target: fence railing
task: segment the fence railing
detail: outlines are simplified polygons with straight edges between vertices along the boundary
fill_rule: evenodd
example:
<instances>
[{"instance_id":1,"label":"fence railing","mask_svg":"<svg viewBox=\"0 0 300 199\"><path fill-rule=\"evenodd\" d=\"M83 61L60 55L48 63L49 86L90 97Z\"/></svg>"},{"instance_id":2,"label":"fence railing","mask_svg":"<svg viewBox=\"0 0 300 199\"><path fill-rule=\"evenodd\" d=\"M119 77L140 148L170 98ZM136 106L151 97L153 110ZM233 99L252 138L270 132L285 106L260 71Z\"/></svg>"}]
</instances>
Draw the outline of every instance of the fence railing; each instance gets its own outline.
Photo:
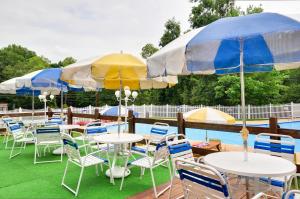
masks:
<instances>
[{"instance_id":1,"label":"fence railing","mask_svg":"<svg viewBox=\"0 0 300 199\"><path fill-rule=\"evenodd\" d=\"M140 106L134 105L130 105L128 108L138 113L139 117L144 118L148 117L163 118L176 118L177 112L182 112L184 113L198 108L209 107L222 111L231 115L237 119L241 119L242 117L241 113L242 113L240 105L234 106L220 106L222 105L213 106L195 105L197 106L183 105L176 106L174 105L154 105L141 105ZM289 118L293 119L296 118L300 118L300 104L292 103L287 104L275 105L272 104L259 106L251 105L246 105L246 115L247 119L267 119L271 117L282 118ZM100 112L105 109L111 107L107 105L100 107L95 107L91 106L78 108L76 107L72 107L72 111L78 113L87 113L89 114L94 112L95 108L99 109Z\"/></svg>"},{"instance_id":2,"label":"fence railing","mask_svg":"<svg viewBox=\"0 0 300 199\"><path fill-rule=\"evenodd\" d=\"M184 113L198 108L209 107L222 111L231 115L237 119L241 119L242 115L241 107L240 105L234 106L224 106L218 105L214 106L194 105L196 106L184 105L151 105L139 105L141 106L134 105L130 105L128 108L138 113L140 118L152 117L157 118L176 118L177 113L180 112ZM246 115L247 119L267 119L271 117L282 118L289 118L293 119L296 118L300 118L300 103L296 103L290 102L292 103L276 105L273 104L257 106L255 105L246 105ZM94 113L96 107L100 112L110 107L111 106L105 105L106 106L98 107L89 106L85 107L70 107L74 113L81 113L90 114ZM19 109L12 110L5 112L0 112L1 113L12 113L31 112L31 110L19 108ZM53 109L53 111L58 112L62 111L59 109ZM36 112L40 112L44 109L35 110ZM64 112L67 112L67 109L64 109Z\"/></svg>"}]
</instances>

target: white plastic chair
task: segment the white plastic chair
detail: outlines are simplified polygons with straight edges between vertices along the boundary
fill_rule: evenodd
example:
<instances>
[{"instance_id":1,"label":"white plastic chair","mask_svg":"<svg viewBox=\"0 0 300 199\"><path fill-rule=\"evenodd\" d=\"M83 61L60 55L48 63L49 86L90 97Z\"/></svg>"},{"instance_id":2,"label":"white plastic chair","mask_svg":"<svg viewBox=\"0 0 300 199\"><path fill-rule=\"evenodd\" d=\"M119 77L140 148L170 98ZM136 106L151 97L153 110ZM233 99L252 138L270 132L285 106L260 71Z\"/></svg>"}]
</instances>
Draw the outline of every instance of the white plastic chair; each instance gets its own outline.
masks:
<instances>
[{"instance_id":1,"label":"white plastic chair","mask_svg":"<svg viewBox=\"0 0 300 199\"><path fill-rule=\"evenodd\" d=\"M125 173L126 172L128 167L137 166L141 168L141 179L144 174L144 169L149 169L150 171L153 187L155 198L157 198L166 191L169 187L169 186L164 189L160 192L158 193L157 191L153 170L154 169L165 164L167 164L168 169L169 171L170 179L172 178L172 174L170 166L169 156L169 152L164 138L157 143L156 148L154 152L154 156L149 156L146 152L145 154L137 153L141 155L141 158L139 158L129 163L128 164L129 158L130 156L131 158L131 150L130 150L125 163L125 168L120 187L120 190L122 190L124 181Z\"/></svg>"},{"instance_id":2,"label":"white plastic chair","mask_svg":"<svg viewBox=\"0 0 300 199\"><path fill-rule=\"evenodd\" d=\"M146 144L145 145L133 146L132 149L133 151L141 153L145 153L147 154L149 153L147 152L152 153L155 151L156 147L155 145L161 141L163 139L169 134L170 134L169 130L169 126L167 123L155 122L151 128L148 139L144 140L146 141Z\"/></svg>"},{"instance_id":3,"label":"white plastic chair","mask_svg":"<svg viewBox=\"0 0 300 199\"><path fill-rule=\"evenodd\" d=\"M64 173L62 180L62 186L66 187L66 188L77 196L78 194L84 170L86 167L95 166L96 168L96 173L98 176L98 165L108 162L108 165L110 169L110 165L108 161L108 153L106 153L106 159L101 158L100 155L101 151L95 151L91 153L81 156L79 149L81 147L86 147L83 145L79 146L71 136L63 133L62 138L64 146L65 151L68 157ZM76 189L71 188L69 185L65 184L65 179L68 169L69 163L75 164L81 168L80 175L77 184ZM110 178L110 182L114 184L114 180L111 174Z\"/></svg>"},{"instance_id":4,"label":"white plastic chair","mask_svg":"<svg viewBox=\"0 0 300 199\"><path fill-rule=\"evenodd\" d=\"M9 158L10 159L18 155L22 152L22 149L25 149L27 141L28 142L32 142L33 138L33 137L28 131L21 127L21 125L17 123L12 123L14 124L8 124L8 128L9 132L12 136L13 140L12 139L13 143L11 150ZM14 153L14 149L19 148L19 152L18 153ZM18 146L15 145L20 145Z\"/></svg>"},{"instance_id":5,"label":"white plastic chair","mask_svg":"<svg viewBox=\"0 0 300 199\"><path fill-rule=\"evenodd\" d=\"M10 132L9 134L8 123L13 123L14 121L12 118L8 117L3 117L2 120L3 123L5 128L6 128L6 131L4 135L3 144L5 144L5 149L9 148L8 147L7 144L8 146L8 142L11 140L9 139L11 136Z\"/></svg>"},{"instance_id":6,"label":"white plastic chair","mask_svg":"<svg viewBox=\"0 0 300 199\"><path fill-rule=\"evenodd\" d=\"M168 148L172 164L173 172L173 179L172 177L169 193L169 198L170 198L173 186L173 182L174 178L179 178L179 174L177 173L176 172L176 168L175 161L179 158L195 162L195 159L193 155L192 148L192 147L189 142L185 137L185 135L181 134L177 134L179 135L170 135L166 137L166 141Z\"/></svg>"},{"instance_id":7,"label":"white plastic chair","mask_svg":"<svg viewBox=\"0 0 300 199\"><path fill-rule=\"evenodd\" d=\"M257 153L262 153L280 157L288 160L294 163L295 161L295 139L290 136L286 135L274 134L266 133L262 133L257 135L254 143L254 151ZM287 177L271 178L260 178L260 181L264 183L268 183L272 189L277 190L278 190L282 193L287 190L287 186L289 181L291 180L291 176L285 176Z\"/></svg>"},{"instance_id":8,"label":"white plastic chair","mask_svg":"<svg viewBox=\"0 0 300 199\"><path fill-rule=\"evenodd\" d=\"M41 163L60 162L62 162L63 154L64 153L60 153L60 158L55 160L51 160L37 161L38 157L42 156L42 152L40 151L44 150L44 156L45 154L46 149L54 148L63 147L63 142L62 144L60 129L57 127L45 127L43 128L37 128L35 131L35 149L34 160L34 164Z\"/></svg>"}]
</instances>

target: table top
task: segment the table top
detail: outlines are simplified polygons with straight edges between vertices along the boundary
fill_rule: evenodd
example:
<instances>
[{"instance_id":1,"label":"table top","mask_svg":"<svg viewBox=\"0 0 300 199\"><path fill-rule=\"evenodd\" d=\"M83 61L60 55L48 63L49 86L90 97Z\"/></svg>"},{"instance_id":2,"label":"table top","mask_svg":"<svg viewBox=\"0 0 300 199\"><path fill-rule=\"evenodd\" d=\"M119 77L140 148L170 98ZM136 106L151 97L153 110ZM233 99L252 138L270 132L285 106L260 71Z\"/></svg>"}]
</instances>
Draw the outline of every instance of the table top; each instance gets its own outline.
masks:
<instances>
[{"instance_id":1,"label":"table top","mask_svg":"<svg viewBox=\"0 0 300 199\"><path fill-rule=\"evenodd\" d=\"M59 128L62 130L68 130L77 129L81 126L77 125L69 124L62 124L64 125L59 125Z\"/></svg>"},{"instance_id":2,"label":"table top","mask_svg":"<svg viewBox=\"0 0 300 199\"><path fill-rule=\"evenodd\" d=\"M101 143L119 144L130 143L132 143L140 141L144 139L142 135L135 134L129 133L120 133L120 135L119 135L116 133L107 133L109 134L99 135L94 137L94 140Z\"/></svg>"},{"instance_id":3,"label":"table top","mask_svg":"<svg viewBox=\"0 0 300 199\"><path fill-rule=\"evenodd\" d=\"M244 152L219 152L213 153L208 155L204 157L204 163L213 167L222 172L235 174L244 176L253 177L281 177L291 175L296 173L296 165L292 163L292 162L282 158L269 155L265 154L248 152L248 161L244 161Z\"/></svg>"},{"instance_id":4,"label":"table top","mask_svg":"<svg viewBox=\"0 0 300 199\"><path fill-rule=\"evenodd\" d=\"M213 149L218 147L222 144L221 143L220 141L210 141L207 143L206 143L199 141L192 141L190 142L193 147L195 147L205 149Z\"/></svg>"}]
</instances>

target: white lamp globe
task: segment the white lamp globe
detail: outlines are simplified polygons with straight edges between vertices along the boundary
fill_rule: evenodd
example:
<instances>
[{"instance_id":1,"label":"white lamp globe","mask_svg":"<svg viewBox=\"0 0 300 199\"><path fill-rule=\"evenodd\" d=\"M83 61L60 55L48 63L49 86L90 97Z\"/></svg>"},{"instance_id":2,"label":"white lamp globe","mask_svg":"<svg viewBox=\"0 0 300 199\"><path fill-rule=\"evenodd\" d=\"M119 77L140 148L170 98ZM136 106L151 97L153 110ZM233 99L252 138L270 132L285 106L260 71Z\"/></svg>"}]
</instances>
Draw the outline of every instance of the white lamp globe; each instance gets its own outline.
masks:
<instances>
[{"instance_id":1,"label":"white lamp globe","mask_svg":"<svg viewBox=\"0 0 300 199\"><path fill-rule=\"evenodd\" d=\"M118 90L116 92L115 90L115 95L118 99L120 96L120 91Z\"/></svg>"},{"instance_id":2,"label":"white lamp globe","mask_svg":"<svg viewBox=\"0 0 300 199\"><path fill-rule=\"evenodd\" d=\"M134 91L132 92L132 96L134 99L138 96L138 92Z\"/></svg>"},{"instance_id":3,"label":"white lamp globe","mask_svg":"<svg viewBox=\"0 0 300 199\"><path fill-rule=\"evenodd\" d=\"M54 99L54 95L51 94L50 97L51 101L52 100Z\"/></svg>"},{"instance_id":4,"label":"white lamp globe","mask_svg":"<svg viewBox=\"0 0 300 199\"><path fill-rule=\"evenodd\" d=\"M125 90L125 95L127 98L131 95L131 91L129 90Z\"/></svg>"},{"instance_id":5,"label":"white lamp globe","mask_svg":"<svg viewBox=\"0 0 300 199\"><path fill-rule=\"evenodd\" d=\"M39 95L38 97L41 101L43 99L43 95Z\"/></svg>"},{"instance_id":6,"label":"white lamp globe","mask_svg":"<svg viewBox=\"0 0 300 199\"><path fill-rule=\"evenodd\" d=\"M125 86L124 89L124 91L129 90L130 90L130 87L129 86Z\"/></svg>"}]
</instances>

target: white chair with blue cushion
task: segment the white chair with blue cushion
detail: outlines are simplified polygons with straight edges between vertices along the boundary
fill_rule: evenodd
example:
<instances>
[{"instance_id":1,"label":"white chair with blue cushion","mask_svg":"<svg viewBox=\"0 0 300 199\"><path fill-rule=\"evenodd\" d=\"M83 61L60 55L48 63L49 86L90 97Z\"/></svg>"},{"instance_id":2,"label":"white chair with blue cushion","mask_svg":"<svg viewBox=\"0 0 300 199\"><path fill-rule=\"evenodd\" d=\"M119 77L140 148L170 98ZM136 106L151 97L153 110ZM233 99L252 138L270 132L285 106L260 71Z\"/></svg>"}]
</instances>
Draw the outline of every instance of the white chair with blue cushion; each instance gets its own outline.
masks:
<instances>
[{"instance_id":1,"label":"white chair with blue cushion","mask_svg":"<svg viewBox=\"0 0 300 199\"><path fill-rule=\"evenodd\" d=\"M33 138L33 136L29 136L29 132L28 134L27 130L24 130L19 123L11 123L13 124L8 123L8 130L10 134L11 134L13 139L13 143L10 154L10 159L18 155L22 152L22 149L25 149L26 145L26 143L31 142L32 142ZM14 152L15 148L16 149L19 148L19 152L15 153ZM17 146L18 145L20 146Z\"/></svg>"},{"instance_id":2,"label":"white chair with blue cushion","mask_svg":"<svg viewBox=\"0 0 300 199\"><path fill-rule=\"evenodd\" d=\"M277 156L288 160L294 163L295 161L295 139L290 136L286 135L274 134L266 133L262 133L257 135L254 143L254 151L257 153L262 153ZM287 177L277 178L260 178L260 182L268 183L273 190L275 191L279 191L282 193L287 190L287 186L289 181L291 180L291 176L285 176Z\"/></svg>"},{"instance_id":3,"label":"white chair with blue cushion","mask_svg":"<svg viewBox=\"0 0 300 199\"><path fill-rule=\"evenodd\" d=\"M5 144L5 149L7 149L7 144L8 146L9 139L11 135L9 132L8 125L9 122L13 122L14 120L12 118L8 117L2 117L2 121L4 125L4 126L6 129L6 133L4 135L3 144Z\"/></svg>"},{"instance_id":4,"label":"white chair with blue cushion","mask_svg":"<svg viewBox=\"0 0 300 199\"><path fill-rule=\"evenodd\" d=\"M172 164L173 172L173 177L171 181L170 189L169 194L169 199L172 192L174 176L176 178L180 177L179 176L177 172L176 174L176 168L175 161L179 158L194 162L195 162L195 159L193 155L192 148L192 147L189 142L185 137L185 135L181 134L177 134L179 135L170 135L166 137L166 141L170 155L171 160Z\"/></svg>"},{"instance_id":5,"label":"white chair with blue cushion","mask_svg":"<svg viewBox=\"0 0 300 199\"><path fill-rule=\"evenodd\" d=\"M107 163L108 158L108 154L106 154L107 159L101 158L99 154L99 151L95 151L91 153L81 156L80 151L80 147L85 147L84 145L80 146L78 146L78 145L74 139L70 136L70 135L62 133L62 138L64 146L65 151L68 157L64 173L62 180L62 186L66 187L69 190L77 196L79 191L80 186L82 177L83 175L84 169L91 166L95 166L96 168L96 173L98 176L98 165L103 165L101 164ZM71 163L80 167L80 175L75 189L72 188L68 185L65 182L66 174L67 176L68 167L70 163ZM114 180L112 176L110 176L110 182L114 183ZM108 164L108 165L110 169L110 164Z\"/></svg>"},{"instance_id":6,"label":"white chair with blue cushion","mask_svg":"<svg viewBox=\"0 0 300 199\"><path fill-rule=\"evenodd\" d=\"M227 199L231 199L233 198L226 179L221 173L214 168L210 166L200 163L179 158L174 161L176 166L176 167L183 190L184 198L198 199L202 198ZM259 193L251 199L271 198L269 196L263 193Z\"/></svg>"},{"instance_id":7,"label":"white chair with blue cushion","mask_svg":"<svg viewBox=\"0 0 300 199\"><path fill-rule=\"evenodd\" d=\"M167 164L168 169L169 171L170 179L172 178L172 174L170 164L169 157L169 153L168 149L166 145L165 139L162 139L161 141L157 143L155 151L153 156L150 156L146 153L137 153L141 155L141 157L137 159L136 159L131 162L128 161L131 156L130 152L135 152L131 150L128 155L125 164L124 175L123 173L122 181L120 186L120 190L122 190L124 181L125 173L126 172L128 167L131 167L136 166L141 168L141 179L144 174L144 169L149 169L150 171L153 187L155 198L157 198L167 190L168 190L169 186L158 193L156 186L153 170L154 169L165 164Z\"/></svg>"},{"instance_id":8,"label":"white chair with blue cushion","mask_svg":"<svg viewBox=\"0 0 300 199\"><path fill-rule=\"evenodd\" d=\"M44 157L48 148L50 152L51 147L53 149L61 147L63 147L63 144L61 138L61 133L59 128L57 127L45 127L43 128L37 128L35 131L35 149L34 160L34 164L41 163L60 162L62 162L63 154L64 153L60 153L60 158L55 160L44 160L42 161L37 158L42 156L42 151L44 151Z\"/></svg>"},{"instance_id":9,"label":"white chair with blue cushion","mask_svg":"<svg viewBox=\"0 0 300 199\"><path fill-rule=\"evenodd\" d=\"M156 147L155 145L161 141L163 138L164 140L169 133L170 135L169 129L169 125L166 123L157 122L152 125L148 138L144 141L146 141L146 144L145 145L133 146L131 150L141 153L148 153L148 152L152 153L155 151Z\"/></svg>"}]
</instances>

